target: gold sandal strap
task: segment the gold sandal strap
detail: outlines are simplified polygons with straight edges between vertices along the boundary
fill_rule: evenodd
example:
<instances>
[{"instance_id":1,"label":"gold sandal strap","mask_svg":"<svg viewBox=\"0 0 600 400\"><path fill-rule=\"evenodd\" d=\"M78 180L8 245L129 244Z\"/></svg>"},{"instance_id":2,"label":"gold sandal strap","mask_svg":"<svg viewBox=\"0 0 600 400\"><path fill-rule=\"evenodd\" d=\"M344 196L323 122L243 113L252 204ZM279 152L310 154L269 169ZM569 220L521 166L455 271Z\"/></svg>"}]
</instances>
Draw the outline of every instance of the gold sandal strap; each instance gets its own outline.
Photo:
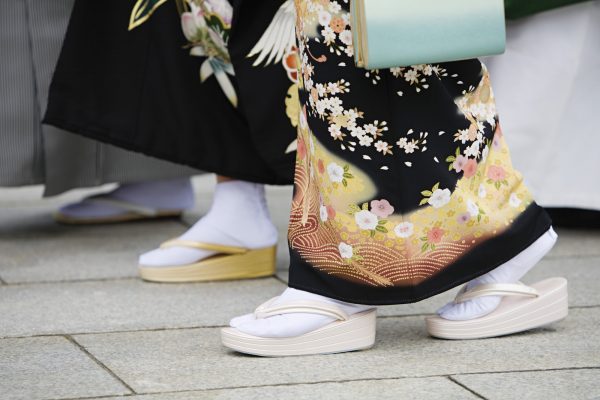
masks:
<instances>
[{"instance_id":1,"label":"gold sandal strap","mask_svg":"<svg viewBox=\"0 0 600 400\"><path fill-rule=\"evenodd\" d=\"M219 253L226 254L242 254L247 253L250 249L245 248L208 243L177 239L173 239L166 242L161 245L160 248L183 247L193 248L203 250L215 251Z\"/></svg>"}]
</instances>

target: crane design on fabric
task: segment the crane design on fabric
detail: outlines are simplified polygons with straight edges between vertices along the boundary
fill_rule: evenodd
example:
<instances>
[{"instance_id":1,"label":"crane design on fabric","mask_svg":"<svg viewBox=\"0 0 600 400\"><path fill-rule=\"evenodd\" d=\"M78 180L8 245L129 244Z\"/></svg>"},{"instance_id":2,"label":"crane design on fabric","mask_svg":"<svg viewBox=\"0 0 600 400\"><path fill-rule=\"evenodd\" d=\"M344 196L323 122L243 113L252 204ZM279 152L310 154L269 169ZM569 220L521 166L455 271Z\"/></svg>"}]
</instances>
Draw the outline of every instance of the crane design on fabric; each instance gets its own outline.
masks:
<instances>
[{"instance_id":1,"label":"crane design on fabric","mask_svg":"<svg viewBox=\"0 0 600 400\"><path fill-rule=\"evenodd\" d=\"M200 69L200 78L202 83L212 76L216 78L225 95L235 108L238 103L238 97L229 76L236 76L227 47L230 34L233 9L228 0L174 0L181 16L182 30L187 40L190 56L207 57ZM252 65L256 66L282 62L293 84L286 97L286 112L293 125L297 126L299 106L296 82L295 33L295 13L293 0L287 0L281 6L268 28L248 55L249 58L258 56ZM156 10L169 0L137 0L130 16L129 30L132 30L146 22ZM287 151L296 150L292 143Z\"/></svg>"}]
</instances>

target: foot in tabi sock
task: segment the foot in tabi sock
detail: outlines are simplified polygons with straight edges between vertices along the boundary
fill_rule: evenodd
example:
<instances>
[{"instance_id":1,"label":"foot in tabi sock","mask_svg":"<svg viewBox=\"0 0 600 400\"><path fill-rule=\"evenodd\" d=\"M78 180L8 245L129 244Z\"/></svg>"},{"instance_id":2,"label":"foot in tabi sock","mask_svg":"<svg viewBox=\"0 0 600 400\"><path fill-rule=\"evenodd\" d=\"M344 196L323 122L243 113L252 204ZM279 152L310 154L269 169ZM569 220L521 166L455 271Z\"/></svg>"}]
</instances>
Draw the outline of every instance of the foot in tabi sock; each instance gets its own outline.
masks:
<instances>
[{"instance_id":1,"label":"foot in tabi sock","mask_svg":"<svg viewBox=\"0 0 600 400\"><path fill-rule=\"evenodd\" d=\"M554 230L551 228L532 244L512 259L491 271L469 282L466 286L467 291L484 284L511 284L516 283L546 255L552 248L556 242L557 236ZM490 295L467 300L458 303L450 302L436 312L442 318L455 321L468 320L482 317L494 311L500 304L502 297L497 295Z\"/></svg>"},{"instance_id":2,"label":"foot in tabi sock","mask_svg":"<svg viewBox=\"0 0 600 400\"><path fill-rule=\"evenodd\" d=\"M280 314L265 318L258 318L254 313L234 318L230 322L231 327L236 328L241 332L256 336L268 338L282 338L299 336L321 328L337 320L332 316L315 314L308 312L296 312L288 314ZM308 292L291 288L287 288L277 299L272 302L271 306L276 307L282 305L287 305L296 303L311 302L327 304L333 307L338 307L345 312L348 316L374 308L373 306L361 305L343 302Z\"/></svg>"},{"instance_id":3,"label":"foot in tabi sock","mask_svg":"<svg viewBox=\"0 0 600 400\"><path fill-rule=\"evenodd\" d=\"M216 184L212 207L208 213L179 238L165 243L159 248L141 255L139 259L141 277L154 281L179 282L248 278L273 275L275 266L275 248L278 238L278 233L269 216L263 185L234 180Z\"/></svg>"},{"instance_id":4,"label":"foot in tabi sock","mask_svg":"<svg viewBox=\"0 0 600 400\"><path fill-rule=\"evenodd\" d=\"M177 179L123 184L111 192L86 198L79 202L69 204L60 208L54 217L58 222L70 224L84 224L118 222L166 217L178 216L184 211L192 207L194 203L194 192L189 178L181 178Z\"/></svg>"},{"instance_id":5,"label":"foot in tabi sock","mask_svg":"<svg viewBox=\"0 0 600 400\"><path fill-rule=\"evenodd\" d=\"M234 318L230 322L230 328L222 329L222 339L225 346L244 353L267 356L286 356L343 352L364 349L372 346L375 339L375 326L376 308L372 306L348 303L300 290L288 288L279 296L258 307L254 313Z\"/></svg>"}]
</instances>

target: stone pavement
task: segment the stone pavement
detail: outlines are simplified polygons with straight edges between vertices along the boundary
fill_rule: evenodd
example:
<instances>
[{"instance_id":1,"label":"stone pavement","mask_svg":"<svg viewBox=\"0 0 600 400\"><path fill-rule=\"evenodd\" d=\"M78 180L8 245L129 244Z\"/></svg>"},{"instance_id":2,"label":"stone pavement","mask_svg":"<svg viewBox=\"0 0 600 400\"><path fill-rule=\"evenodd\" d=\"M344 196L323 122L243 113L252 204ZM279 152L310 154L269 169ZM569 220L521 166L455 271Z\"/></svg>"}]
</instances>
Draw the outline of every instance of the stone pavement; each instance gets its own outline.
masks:
<instances>
[{"instance_id":1,"label":"stone pavement","mask_svg":"<svg viewBox=\"0 0 600 400\"><path fill-rule=\"evenodd\" d=\"M285 236L290 188L269 188L270 207L281 232L279 271L277 277L247 281L180 285L143 283L136 278L136 255L183 231L209 206L211 185L205 178L197 180L198 208L181 220L92 227L65 227L54 224L49 214L59 203L81 196L80 191L52 200L39 201L39 188L0 190L0 400L70 399L175 400L204 399L517 399L600 399L600 232L559 230L560 241L551 254L524 281L529 282L558 274L570 279L570 315L567 320L549 327L504 338L455 342L430 339L424 329L423 317L454 296L449 292L417 304L385 307L380 312L376 347L369 351L335 355L275 359L248 357L230 352L220 346L218 331L233 316L251 311L254 306L283 290L287 278Z\"/></svg>"}]
</instances>

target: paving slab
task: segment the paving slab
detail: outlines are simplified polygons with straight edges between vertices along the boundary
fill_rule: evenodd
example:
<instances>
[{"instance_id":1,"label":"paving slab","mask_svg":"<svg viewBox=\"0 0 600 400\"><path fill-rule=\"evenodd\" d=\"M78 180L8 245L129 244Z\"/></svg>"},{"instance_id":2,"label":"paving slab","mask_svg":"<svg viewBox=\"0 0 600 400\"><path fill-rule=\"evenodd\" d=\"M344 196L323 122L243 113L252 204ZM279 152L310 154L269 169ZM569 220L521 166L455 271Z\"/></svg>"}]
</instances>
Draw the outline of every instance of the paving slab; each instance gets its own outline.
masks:
<instances>
[{"instance_id":1,"label":"paving slab","mask_svg":"<svg viewBox=\"0 0 600 400\"><path fill-rule=\"evenodd\" d=\"M545 400L549 399L558 400L595 400L600 399L600 369L579 369L575 370L541 371L529 372L463 375L453 376L456 380L489 400L499 400L515 398L515 394L518 393L518 398L530 400Z\"/></svg>"},{"instance_id":2,"label":"paving slab","mask_svg":"<svg viewBox=\"0 0 600 400\"><path fill-rule=\"evenodd\" d=\"M131 393L127 388L73 344L63 337L44 337L42 338L8 339L0 339L0 397L4 400L25 400L71 398L99 396L121 395Z\"/></svg>"},{"instance_id":3,"label":"paving slab","mask_svg":"<svg viewBox=\"0 0 600 400\"><path fill-rule=\"evenodd\" d=\"M138 222L125 224L75 227L60 225L54 222L48 208L12 208L9 216L6 209L0 220L0 277L8 283L40 282L135 277L137 273L137 259L138 255L153 248L167 239L178 235L186 229L181 222L175 219L147 222Z\"/></svg>"},{"instance_id":4,"label":"paving slab","mask_svg":"<svg viewBox=\"0 0 600 400\"><path fill-rule=\"evenodd\" d=\"M549 254L548 257L559 257L563 258L570 257L600 256L600 230L571 229L559 228L557 231L559 238L556 245Z\"/></svg>"},{"instance_id":5,"label":"paving slab","mask_svg":"<svg viewBox=\"0 0 600 400\"><path fill-rule=\"evenodd\" d=\"M446 378L409 378L403 379L347 382L293 385L220 390L200 391L181 393L165 393L157 395L147 395L112 398L107 400L188 400L208 399L215 400L284 400L288 399L303 400L325 399L330 400L365 399L390 400L439 400L442 392L444 400L461 400L480 399L477 396Z\"/></svg>"},{"instance_id":6,"label":"paving slab","mask_svg":"<svg viewBox=\"0 0 600 400\"><path fill-rule=\"evenodd\" d=\"M429 338L424 329L424 320L419 317L391 318L380 319L378 325L378 338L375 348L368 351L333 355L287 358L259 358L232 353L220 346L219 329L199 329L83 335L76 336L76 340L140 393L227 388L375 379L385 379L471 373L600 367L600 341L588 339L595 336L600 319L600 311L596 308L574 309L567 320L549 327L503 338L465 341L446 341ZM486 357L473 357L482 352Z\"/></svg>"},{"instance_id":7,"label":"paving slab","mask_svg":"<svg viewBox=\"0 0 600 400\"><path fill-rule=\"evenodd\" d=\"M526 283L532 283L549 277L560 276L567 278L569 285L569 305L572 307L577 307L596 306L600 305L600 292L598 289L600 286L600 257L582 257L580 258L550 258L542 260L539 265L529 272L523 280Z\"/></svg>"},{"instance_id":8,"label":"paving slab","mask_svg":"<svg viewBox=\"0 0 600 400\"><path fill-rule=\"evenodd\" d=\"M241 286L239 282L222 282L191 284L153 284L135 280L15 285L0 286L0 336L28 336L48 334L98 332L212 326L225 326L232 317L252 311L255 306L280 293L285 286L274 278L247 280Z\"/></svg>"}]
</instances>

